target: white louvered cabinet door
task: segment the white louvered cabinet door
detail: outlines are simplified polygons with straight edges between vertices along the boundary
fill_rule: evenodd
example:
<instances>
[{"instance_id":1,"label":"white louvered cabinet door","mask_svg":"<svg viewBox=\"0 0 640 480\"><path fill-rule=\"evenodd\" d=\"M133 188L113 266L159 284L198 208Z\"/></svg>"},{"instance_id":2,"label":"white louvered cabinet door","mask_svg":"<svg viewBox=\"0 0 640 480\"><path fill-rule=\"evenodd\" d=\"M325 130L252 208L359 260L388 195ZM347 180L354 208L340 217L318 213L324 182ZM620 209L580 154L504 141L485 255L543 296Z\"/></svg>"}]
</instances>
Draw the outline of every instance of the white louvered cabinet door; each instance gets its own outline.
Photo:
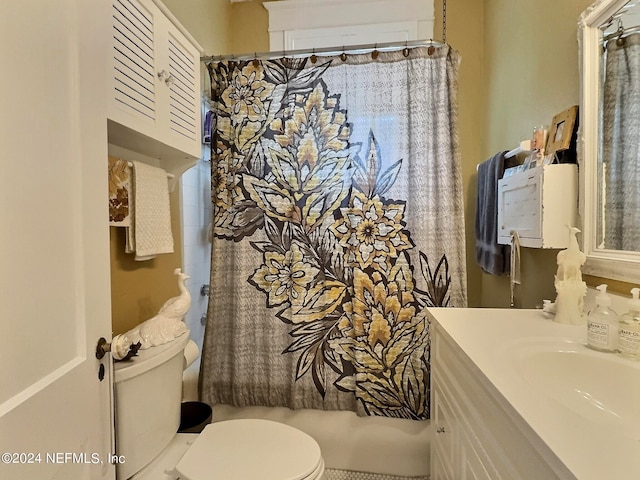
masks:
<instances>
[{"instance_id":1,"label":"white louvered cabinet door","mask_svg":"<svg viewBox=\"0 0 640 480\"><path fill-rule=\"evenodd\" d=\"M164 82L164 89L168 100L162 105L166 108L168 133L172 145L187 152L196 147L194 154L199 156L201 148L201 127L200 122L201 115L200 86L200 60L198 50L193 48L188 41L173 25L169 24L164 38L162 52L167 57L162 59L167 66Z\"/></svg>"},{"instance_id":2,"label":"white louvered cabinet door","mask_svg":"<svg viewBox=\"0 0 640 480\"><path fill-rule=\"evenodd\" d=\"M199 51L158 7L159 2L152 0L112 0L112 54L110 72L111 85L109 103L109 143L150 156L169 161L180 161L199 158L201 154L201 134Z\"/></svg>"},{"instance_id":3,"label":"white louvered cabinet door","mask_svg":"<svg viewBox=\"0 0 640 480\"><path fill-rule=\"evenodd\" d=\"M160 85L157 78L156 39L156 31L157 17L161 14L151 2L132 0L112 0L112 20L113 28L111 68L111 95L109 109L109 118L125 126L152 137L157 128L157 90Z\"/></svg>"}]
</instances>

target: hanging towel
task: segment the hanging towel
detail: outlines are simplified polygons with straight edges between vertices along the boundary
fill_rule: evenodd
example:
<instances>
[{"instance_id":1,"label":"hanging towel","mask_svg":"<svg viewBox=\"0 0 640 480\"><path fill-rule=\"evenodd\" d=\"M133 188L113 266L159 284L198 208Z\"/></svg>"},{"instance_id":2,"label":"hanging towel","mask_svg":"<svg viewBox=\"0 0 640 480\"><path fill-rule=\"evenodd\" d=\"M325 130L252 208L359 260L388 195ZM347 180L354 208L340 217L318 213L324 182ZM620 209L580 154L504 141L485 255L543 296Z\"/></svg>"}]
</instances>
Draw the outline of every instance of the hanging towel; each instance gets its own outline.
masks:
<instances>
[{"instance_id":1,"label":"hanging towel","mask_svg":"<svg viewBox=\"0 0 640 480\"><path fill-rule=\"evenodd\" d=\"M108 157L108 164L109 198L109 225L116 226L127 227L131 225L131 220L129 200L131 197L131 172L127 161L111 157Z\"/></svg>"},{"instance_id":2,"label":"hanging towel","mask_svg":"<svg viewBox=\"0 0 640 480\"><path fill-rule=\"evenodd\" d=\"M126 251L136 255L135 260L141 261L150 259L159 254L173 252L174 248L171 226L167 174L165 170L140 162L133 162L133 222L132 226L128 229Z\"/></svg>"},{"instance_id":3,"label":"hanging towel","mask_svg":"<svg viewBox=\"0 0 640 480\"><path fill-rule=\"evenodd\" d=\"M498 180L504 175L504 152L500 152L478 166L477 202L475 223L476 243L476 259L481 268L488 273L495 275L507 274L510 270L509 253L509 246L497 244L498 192Z\"/></svg>"}]
</instances>

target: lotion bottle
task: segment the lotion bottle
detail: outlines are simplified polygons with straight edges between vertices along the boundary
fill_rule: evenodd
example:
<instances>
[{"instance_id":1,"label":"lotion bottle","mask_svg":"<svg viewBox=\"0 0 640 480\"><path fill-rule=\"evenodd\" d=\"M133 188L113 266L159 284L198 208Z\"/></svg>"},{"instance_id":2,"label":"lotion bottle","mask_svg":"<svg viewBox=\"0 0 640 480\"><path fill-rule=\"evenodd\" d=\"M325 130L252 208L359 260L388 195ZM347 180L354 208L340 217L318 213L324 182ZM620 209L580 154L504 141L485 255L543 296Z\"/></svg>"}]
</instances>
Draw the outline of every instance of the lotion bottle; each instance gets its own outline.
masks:
<instances>
[{"instance_id":1,"label":"lotion bottle","mask_svg":"<svg viewBox=\"0 0 640 480\"><path fill-rule=\"evenodd\" d=\"M640 291L639 287L631 289L632 299L628 301L629 311L620 317L620 328L619 351L622 356L636 360L640 360L640 301L639 297Z\"/></svg>"},{"instance_id":2,"label":"lotion bottle","mask_svg":"<svg viewBox=\"0 0 640 480\"><path fill-rule=\"evenodd\" d=\"M596 306L588 313L587 322L587 346L595 350L606 352L615 352L618 347L618 339L619 319L616 313L610 308L611 302L611 297L606 293L607 287L606 283L596 287L601 293L596 296Z\"/></svg>"}]
</instances>

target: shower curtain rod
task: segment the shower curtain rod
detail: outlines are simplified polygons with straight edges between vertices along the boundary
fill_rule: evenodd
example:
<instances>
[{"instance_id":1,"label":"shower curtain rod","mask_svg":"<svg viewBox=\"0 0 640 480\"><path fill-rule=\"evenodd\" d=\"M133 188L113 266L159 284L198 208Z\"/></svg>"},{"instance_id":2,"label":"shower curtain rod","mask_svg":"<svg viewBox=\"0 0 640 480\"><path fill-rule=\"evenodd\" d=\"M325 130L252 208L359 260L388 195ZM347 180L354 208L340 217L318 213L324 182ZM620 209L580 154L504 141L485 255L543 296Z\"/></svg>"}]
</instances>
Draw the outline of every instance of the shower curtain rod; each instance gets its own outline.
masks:
<instances>
[{"instance_id":1,"label":"shower curtain rod","mask_svg":"<svg viewBox=\"0 0 640 480\"><path fill-rule=\"evenodd\" d=\"M386 43L357 45L339 48L337 47L292 50L288 51L284 50L279 51L263 52L251 54L234 55L206 56L200 58L202 62L229 60L271 60L286 57L302 57L311 55L322 56L327 56L338 55L344 53L366 53L369 51L392 51L424 46L441 46L445 43L432 40L421 40L417 41L395 42Z\"/></svg>"},{"instance_id":2,"label":"shower curtain rod","mask_svg":"<svg viewBox=\"0 0 640 480\"><path fill-rule=\"evenodd\" d=\"M624 38L629 35L637 33L640 33L640 26L632 26L634 27L623 28L622 30L618 30L602 36L602 43L606 43L609 40L613 38Z\"/></svg>"}]
</instances>

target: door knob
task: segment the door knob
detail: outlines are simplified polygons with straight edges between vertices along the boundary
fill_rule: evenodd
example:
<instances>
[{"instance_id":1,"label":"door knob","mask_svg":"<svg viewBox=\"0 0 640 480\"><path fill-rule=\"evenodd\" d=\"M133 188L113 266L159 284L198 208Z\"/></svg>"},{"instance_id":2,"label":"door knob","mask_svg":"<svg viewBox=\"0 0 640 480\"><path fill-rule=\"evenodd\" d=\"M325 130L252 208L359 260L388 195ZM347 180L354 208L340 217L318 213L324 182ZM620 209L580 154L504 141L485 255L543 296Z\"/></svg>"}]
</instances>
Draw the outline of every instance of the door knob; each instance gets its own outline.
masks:
<instances>
[{"instance_id":1,"label":"door knob","mask_svg":"<svg viewBox=\"0 0 640 480\"><path fill-rule=\"evenodd\" d=\"M101 337L98 341L96 348L96 352L95 354L97 359L102 359L105 355L106 353L111 351L111 344L107 342L105 338Z\"/></svg>"}]
</instances>

